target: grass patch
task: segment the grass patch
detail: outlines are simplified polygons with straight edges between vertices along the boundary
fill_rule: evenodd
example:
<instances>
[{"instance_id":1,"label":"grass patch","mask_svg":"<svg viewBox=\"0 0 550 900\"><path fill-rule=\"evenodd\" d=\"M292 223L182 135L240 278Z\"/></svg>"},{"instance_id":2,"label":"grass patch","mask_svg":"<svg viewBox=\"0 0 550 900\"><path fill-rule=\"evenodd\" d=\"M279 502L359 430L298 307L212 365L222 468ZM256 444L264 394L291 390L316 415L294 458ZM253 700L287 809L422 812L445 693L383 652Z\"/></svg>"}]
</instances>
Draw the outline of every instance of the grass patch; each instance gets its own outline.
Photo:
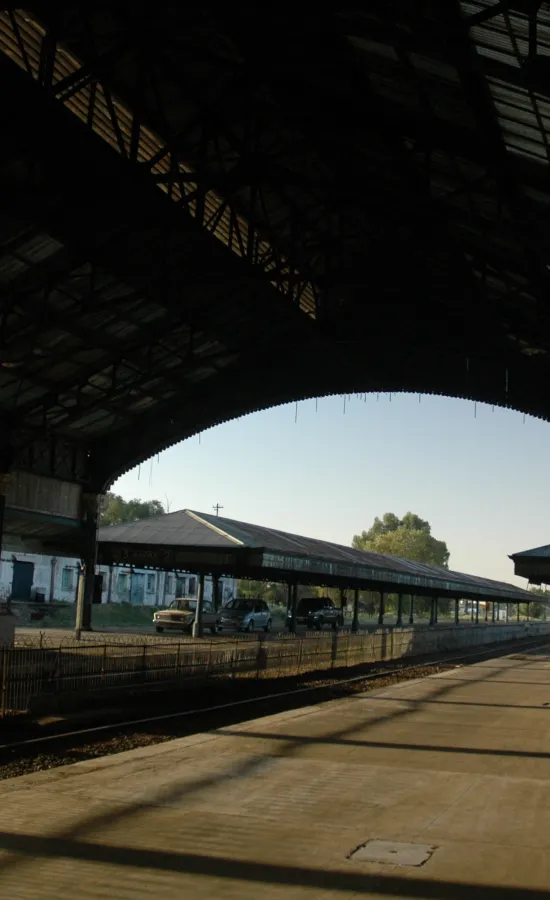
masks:
<instances>
[{"instance_id":1,"label":"grass patch","mask_svg":"<svg viewBox=\"0 0 550 900\"><path fill-rule=\"evenodd\" d=\"M152 626L154 608L149 606L133 606L127 603L119 604L98 604L93 606L92 613L92 620L94 629ZM55 602L46 605L46 615L41 620L31 620L30 611L18 604L18 626L35 627L39 630L73 628L75 624L76 604L68 604Z\"/></svg>"}]
</instances>

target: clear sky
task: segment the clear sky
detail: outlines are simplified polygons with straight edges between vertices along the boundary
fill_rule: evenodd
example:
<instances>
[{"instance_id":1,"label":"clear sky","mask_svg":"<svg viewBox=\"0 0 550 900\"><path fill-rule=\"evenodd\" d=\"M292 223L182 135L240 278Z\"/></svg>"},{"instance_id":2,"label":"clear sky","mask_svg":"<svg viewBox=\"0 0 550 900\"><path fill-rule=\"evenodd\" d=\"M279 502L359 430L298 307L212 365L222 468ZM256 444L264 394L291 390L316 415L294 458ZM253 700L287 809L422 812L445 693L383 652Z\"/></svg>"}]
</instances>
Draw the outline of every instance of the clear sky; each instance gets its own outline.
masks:
<instances>
[{"instance_id":1,"label":"clear sky","mask_svg":"<svg viewBox=\"0 0 550 900\"><path fill-rule=\"evenodd\" d=\"M382 394L348 398L335 397L310 400L257 413L210 430L163 453L119 479L112 488L126 498L169 500L170 512L185 507L209 513L216 502L224 506L221 515L349 545L354 534L370 526L375 516L391 511L401 515L410 510L430 521L434 537L447 541L452 569L522 584L515 576L507 554L550 542L548 462L550 458L550 425L519 413L470 402L438 397Z\"/></svg>"}]
</instances>

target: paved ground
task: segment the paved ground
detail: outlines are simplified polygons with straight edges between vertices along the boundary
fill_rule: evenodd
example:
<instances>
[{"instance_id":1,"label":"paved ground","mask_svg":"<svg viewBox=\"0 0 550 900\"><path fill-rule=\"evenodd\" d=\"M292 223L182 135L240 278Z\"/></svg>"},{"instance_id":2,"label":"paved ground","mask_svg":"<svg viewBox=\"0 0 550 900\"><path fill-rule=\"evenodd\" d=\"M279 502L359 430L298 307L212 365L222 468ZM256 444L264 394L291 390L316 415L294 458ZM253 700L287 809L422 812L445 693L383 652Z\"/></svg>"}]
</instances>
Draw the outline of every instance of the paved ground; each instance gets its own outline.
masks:
<instances>
[{"instance_id":1,"label":"paved ground","mask_svg":"<svg viewBox=\"0 0 550 900\"><path fill-rule=\"evenodd\" d=\"M550 708L550 649L524 658L506 657L382 691L259 720L169 743L0 783L0 898L41 900L77 896L79 900L163 898L285 900L407 897L500 900L550 898ZM347 858L354 849L370 840L423 844L432 854L420 868ZM390 852L387 860L400 860Z\"/></svg>"},{"instance_id":2,"label":"paved ground","mask_svg":"<svg viewBox=\"0 0 550 900\"><path fill-rule=\"evenodd\" d=\"M89 635L84 634L82 639L107 640L115 635L120 638L127 634L133 641L141 636L146 636L147 640L154 639L160 642L190 640L190 636L182 632L165 632L159 636L152 627L143 627L136 626L130 627L106 628L95 630ZM41 633L49 643L60 643L74 640L74 629L66 629L47 627L41 627L39 622L36 626L24 626L16 628L16 637L39 643ZM236 631L224 631L216 635L211 635L208 631L205 635L206 640L218 640L225 641L237 638L248 638L248 636ZM287 629L279 623L274 626L272 633L268 635L259 630L254 632L255 637L261 636L267 639L276 639L279 634L286 633ZM361 628L374 629L378 627L376 620L361 621ZM415 622L415 626L428 626L428 619L419 619ZM447 620L441 620L438 624L442 627L452 626L454 622ZM395 624L395 618L388 617L385 622L385 626ZM327 635L331 633L331 628L324 628L322 633ZM351 628L351 618L346 623L346 628ZM463 621L463 625L470 625L469 619Z\"/></svg>"}]
</instances>

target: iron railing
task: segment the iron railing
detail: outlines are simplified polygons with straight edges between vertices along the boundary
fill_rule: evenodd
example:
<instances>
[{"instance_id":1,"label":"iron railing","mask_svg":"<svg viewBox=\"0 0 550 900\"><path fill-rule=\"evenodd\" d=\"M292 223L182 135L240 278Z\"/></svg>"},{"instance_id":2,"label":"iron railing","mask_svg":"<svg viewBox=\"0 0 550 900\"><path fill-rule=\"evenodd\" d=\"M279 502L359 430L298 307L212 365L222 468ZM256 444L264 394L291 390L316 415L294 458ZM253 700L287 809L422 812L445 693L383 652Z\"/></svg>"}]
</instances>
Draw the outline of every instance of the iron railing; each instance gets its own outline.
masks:
<instances>
[{"instance_id":1,"label":"iron railing","mask_svg":"<svg viewBox=\"0 0 550 900\"><path fill-rule=\"evenodd\" d=\"M80 693L88 694L108 689L137 688L164 682L171 683L217 677L248 678L283 677L383 661L505 641L525 635L550 634L550 624L542 623L511 624L480 627L388 630L374 632L318 634L304 637L284 636L269 640L263 638L191 641L147 641L138 635L135 641L66 641L56 645L44 635L41 644L21 644L0 649L0 714L4 716L24 712L49 696Z\"/></svg>"}]
</instances>

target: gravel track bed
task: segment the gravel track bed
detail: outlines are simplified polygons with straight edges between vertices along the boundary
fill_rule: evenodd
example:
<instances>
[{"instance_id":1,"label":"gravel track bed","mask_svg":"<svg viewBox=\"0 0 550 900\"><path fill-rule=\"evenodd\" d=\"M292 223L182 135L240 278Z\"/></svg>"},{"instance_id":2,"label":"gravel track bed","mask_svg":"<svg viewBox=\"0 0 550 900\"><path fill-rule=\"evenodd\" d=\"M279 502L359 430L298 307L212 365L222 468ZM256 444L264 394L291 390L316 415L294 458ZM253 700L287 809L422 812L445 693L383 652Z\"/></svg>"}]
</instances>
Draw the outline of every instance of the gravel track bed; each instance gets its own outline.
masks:
<instances>
[{"instance_id":1,"label":"gravel track bed","mask_svg":"<svg viewBox=\"0 0 550 900\"><path fill-rule=\"evenodd\" d=\"M0 780L6 779L168 741L178 738L325 701L381 689L404 681L421 678L482 661L548 645L548 638L530 638L505 644L463 656L457 651L420 659L415 665L409 658L351 669L342 669L296 677L251 679L214 679L206 685L190 685L187 689L125 699L123 708L104 707L93 709L93 703L83 716L44 722L12 721L10 732L3 728L5 744L52 735L49 742L0 748ZM95 733L66 735L65 732L111 724L109 730ZM124 726L118 723L172 714L176 717ZM212 706L228 704L225 708L212 710Z\"/></svg>"},{"instance_id":2,"label":"gravel track bed","mask_svg":"<svg viewBox=\"0 0 550 900\"><path fill-rule=\"evenodd\" d=\"M197 714L125 728L115 727L110 731L65 738L61 735L50 743L9 748L0 751L0 780L11 778L82 761L164 742L203 731L208 731L247 720L332 699L336 699L392 685L402 681L423 677L456 667L456 665L419 666L399 673L373 678L371 671L368 678L346 684L341 680L322 678L309 680L293 686L262 682L260 695L255 700L251 691L232 691L233 700L253 699L249 704L219 710L202 712L199 703L193 706ZM202 692L202 705L205 710L212 705L233 702L227 693L215 691ZM138 712L129 710L128 718L162 715L166 710L149 707ZM263 699L267 693L283 693L288 686L287 696ZM315 689L299 695L291 695L297 687ZM90 727L100 723L91 722Z\"/></svg>"}]
</instances>

